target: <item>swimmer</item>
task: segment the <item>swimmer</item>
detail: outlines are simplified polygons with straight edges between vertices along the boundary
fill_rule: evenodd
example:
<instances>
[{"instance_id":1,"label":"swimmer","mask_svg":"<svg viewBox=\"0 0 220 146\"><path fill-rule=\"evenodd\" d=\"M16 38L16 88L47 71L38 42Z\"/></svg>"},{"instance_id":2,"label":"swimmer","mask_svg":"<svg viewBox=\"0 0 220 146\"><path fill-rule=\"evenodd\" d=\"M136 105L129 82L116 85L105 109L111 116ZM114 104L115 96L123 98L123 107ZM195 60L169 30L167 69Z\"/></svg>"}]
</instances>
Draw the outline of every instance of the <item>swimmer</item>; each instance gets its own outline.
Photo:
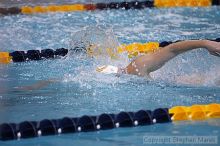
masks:
<instances>
[{"instance_id":1,"label":"swimmer","mask_svg":"<svg viewBox=\"0 0 220 146\"><path fill-rule=\"evenodd\" d=\"M210 54L215 56L220 57L220 43L218 42L211 41L207 40L191 40L187 41L184 41L171 44L161 49L160 50L150 54L142 55L132 62L124 69L127 74L132 74L142 76L150 76L150 73L159 69L167 62L172 59L178 55L191 50L199 48L205 48Z\"/></svg>"},{"instance_id":2,"label":"swimmer","mask_svg":"<svg viewBox=\"0 0 220 146\"><path fill-rule=\"evenodd\" d=\"M191 50L199 48L204 48L208 50L210 54L215 56L220 57L220 43L218 42L211 41L207 40L187 40L189 41L184 41L171 44L163 48L159 49L160 50L153 53L149 53L138 57L133 61L126 67L124 68L120 68L112 66L106 66L98 67L97 70L98 72L110 74L108 73L114 73L118 74L122 73L135 75L145 77L151 78L150 73L159 69L163 66L166 65L164 64L178 55ZM57 80L50 80L46 81L42 81L32 86L27 86L20 88L23 90L33 90L41 88L50 84L51 83L57 82ZM201 75L201 79L198 79L199 77L195 80L190 80L193 84L197 84L202 83L203 78ZM215 83L219 85L220 85L220 80Z\"/></svg>"},{"instance_id":3,"label":"swimmer","mask_svg":"<svg viewBox=\"0 0 220 146\"><path fill-rule=\"evenodd\" d=\"M160 50L153 53L149 53L145 55L140 56L129 64L127 67L123 68L119 68L112 66L104 66L97 68L98 72L108 73L112 72L113 73L123 73L136 75L141 76L145 76L151 78L150 73L159 69L163 66L166 65L164 64L178 55L191 50L199 48L204 48L208 50L210 54L216 56L220 57L220 43L218 42L211 41L207 40L187 40L189 41L184 41L171 44L163 48L159 49Z\"/></svg>"}]
</instances>

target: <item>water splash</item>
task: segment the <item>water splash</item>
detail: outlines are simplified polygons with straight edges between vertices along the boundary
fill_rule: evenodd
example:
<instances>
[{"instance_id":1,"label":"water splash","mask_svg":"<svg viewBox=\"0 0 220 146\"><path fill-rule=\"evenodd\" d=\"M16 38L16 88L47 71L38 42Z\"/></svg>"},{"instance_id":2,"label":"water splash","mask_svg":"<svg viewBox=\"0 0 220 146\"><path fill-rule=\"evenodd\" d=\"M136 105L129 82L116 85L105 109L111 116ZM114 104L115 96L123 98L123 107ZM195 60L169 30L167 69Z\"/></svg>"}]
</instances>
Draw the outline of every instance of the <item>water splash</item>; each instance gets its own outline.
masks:
<instances>
[{"instance_id":1,"label":"water splash","mask_svg":"<svg viewBox=\"0 0 220 146\"><path fill-rule=\"evenodd\" d=\"M118 41L111 28L107 28L103 25L99 25L95 26L87 26L83 28L83 29L73 33L70 42L70 47L72 50L79 49L87 49L91 47L91 45L94 45L96 47L92 49L95 51L99 51L96 49L101 49L101 55L107 55L107 54L106 50L109 48L113 49L115 52L114 48L115 50L120 44Z\"/></svg>"},{"instance_id":2,"label":"water splash","mask_svg":"<svg viewBox=\"0 0 220 146\"><path fill-rule=\"evenodd\" d=\"M69 56L70 57L74 56L75 57L79 58L79 56L86 56L86 58L90 58L94 58L93 62L93 66L96 67L102 65L110 64L112 65L119 66L123 66L127 65L129 61L126 54L118 54L116 50L119 45L120 47L120 44L116 36L111 28L112 27L107 27L103 25L96 25L92 26L87 26L78 31L74 32L71 37L69 41L70 41L69 46L71 49ZM111 52L112 53L117 56L112 56ZM92 55L91 56L90 51L92 51Z\"/></svg>"},{"instance_id":3,"label":"water splash","mask_svg":"<svg viewBox=\"0 0 220 146\"><path fill-rule=\"evenodd\" d=\"M207 53L207 51L203 50L193 50L195 51L188 52L181 55L168 62L165 66L151 74L156 79L165 81L181 85L200 86L220 86L219 82L220 78L220 74L219 59L218 57L214 57Z\"/></svg>"}]
</instances>

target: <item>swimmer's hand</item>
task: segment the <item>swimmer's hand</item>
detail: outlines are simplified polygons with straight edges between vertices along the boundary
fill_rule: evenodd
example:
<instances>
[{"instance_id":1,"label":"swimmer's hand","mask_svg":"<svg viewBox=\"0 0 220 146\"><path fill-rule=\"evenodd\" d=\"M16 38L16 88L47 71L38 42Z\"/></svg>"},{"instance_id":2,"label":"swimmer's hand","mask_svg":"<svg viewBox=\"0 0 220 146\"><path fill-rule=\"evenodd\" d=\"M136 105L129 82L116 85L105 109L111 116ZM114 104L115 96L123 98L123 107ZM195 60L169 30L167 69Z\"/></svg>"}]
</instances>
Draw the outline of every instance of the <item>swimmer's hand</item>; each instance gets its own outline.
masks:
<instances>
[{"instance_id":1,"label":"swimmer's hand","mask_svg":"<svg viewBox=\"0 0 220 146\"><path fill-rule=\"evenodd\" d=\"M22 91L31 91L40 89L49 85L50 84L57 82L59 81L56 79L48 79L50 80L46 80L40 81L32 85L25 86L19 87L15 87L17 90Z\"/></svg>"},{"instance_id":2,"label":"swimmer's hand","mask_svg":"<svg viewBox=\"0 0 220 146\"><path fill-rule=\"evenodd\" d=\"M105 65L103 66L97 67L96 71L101 73L108 74L117 74L119 70L119 68L111 65Z\"/></svg>"},{"instance_id":3,"label":"swimmer's hand","mask_svg":"<svg viewBox=\"0 0 220 146\"><path fill-rule=\"evenodd\" d=\"M206 47L206 48L210 53L210 54L215 56L220 57L220 42L209 41L207 40L205 41Z\"/></svg>"}]
</instances>

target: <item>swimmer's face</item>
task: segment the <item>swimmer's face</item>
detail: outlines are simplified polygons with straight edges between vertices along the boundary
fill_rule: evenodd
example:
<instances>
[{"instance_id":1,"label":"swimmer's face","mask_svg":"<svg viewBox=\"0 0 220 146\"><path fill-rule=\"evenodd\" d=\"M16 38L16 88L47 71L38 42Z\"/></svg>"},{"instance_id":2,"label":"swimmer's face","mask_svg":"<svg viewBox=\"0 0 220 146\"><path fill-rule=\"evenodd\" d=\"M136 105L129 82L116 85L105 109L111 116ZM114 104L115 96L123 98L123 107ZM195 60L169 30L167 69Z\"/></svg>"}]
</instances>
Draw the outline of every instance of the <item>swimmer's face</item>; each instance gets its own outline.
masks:
<instances>
[{"instance_id":1,"label":"swimmer's face","mask_svg":"<svg viewBox=\"0 0 220 146\"><path fill-rule=\"evenodd\" d=\"M117 58L117 54L115 50L110 48L106 48L100 45L94 44L90 44L88 48L85 50L87 50L87 54L91 57L106 56L108 56L112 58L112 59L116 59Z\"/></svg>"},{"instance_id":2,"label":"swimmer's face","mask_svg":"<svg viewBox=\"0 0 220 146\"><path fill-rule=\"evenodd\" d=\"M90 44L86 49L87 56L88 55L91 57L95 57L99 55L101 55L101 49L95 44Z\"/></svg>"}]
</instances>

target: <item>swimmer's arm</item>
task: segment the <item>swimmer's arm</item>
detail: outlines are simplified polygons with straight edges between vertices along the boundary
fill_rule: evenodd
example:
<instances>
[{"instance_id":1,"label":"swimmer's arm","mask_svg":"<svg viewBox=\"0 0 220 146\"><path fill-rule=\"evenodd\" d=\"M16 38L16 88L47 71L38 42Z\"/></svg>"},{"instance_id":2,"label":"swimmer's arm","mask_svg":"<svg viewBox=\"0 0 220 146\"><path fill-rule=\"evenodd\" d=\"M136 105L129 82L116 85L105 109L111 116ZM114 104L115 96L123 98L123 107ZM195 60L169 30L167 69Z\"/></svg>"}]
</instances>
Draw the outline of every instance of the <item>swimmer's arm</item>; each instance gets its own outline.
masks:
<instances>
[{"instance_id":1,"label":"swimmer's arm","mask_svg":"<svg viewBox=\"0 0 220 146\"><path fill-rule=\"evenodd\" d=\"M28 91L37 90L45 87L48 86L53 83L59 82L59 80L57 79L48 79L50 80L45 80L39 81L36 83L32 85L24 86L20 87L16 87L17 90L22 91Z\"/></svg>"},{"instance_id":2,"label":"swimmer's arm","mask_svg":"<svg viewBox=\"0 0 220 146\"><path fill-rule=\"evenodd\" d=\"M128 65L126 68L126 72L129 74L133 74L141 76L145 76L150 74L148 73L155 71L160 68L167 62L176 56L182 53L198 48L206 48L212 55L219 56L220 58L220 43L210 41L206 40L188 40L190 41L185 41L174 43L163 48L158 51L151 54L144 55L139 57Z\"/></svg>"}]
</instances>

